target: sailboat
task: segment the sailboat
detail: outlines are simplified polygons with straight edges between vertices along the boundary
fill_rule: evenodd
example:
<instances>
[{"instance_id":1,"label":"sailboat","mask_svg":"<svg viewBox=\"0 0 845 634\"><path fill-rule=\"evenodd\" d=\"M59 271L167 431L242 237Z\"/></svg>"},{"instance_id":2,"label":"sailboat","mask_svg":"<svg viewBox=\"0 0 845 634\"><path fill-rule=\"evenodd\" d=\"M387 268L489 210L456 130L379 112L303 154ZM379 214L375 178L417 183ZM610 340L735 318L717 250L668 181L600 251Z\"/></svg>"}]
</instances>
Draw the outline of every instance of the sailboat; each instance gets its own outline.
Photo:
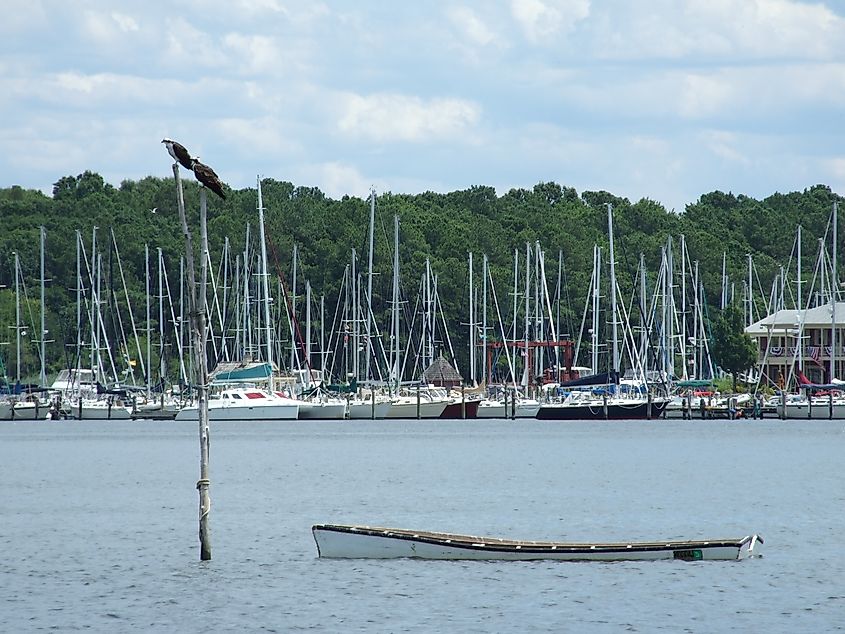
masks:
<instances>
[{"instance_id":1,"label":"sailboat","mask_svg":"<svg viewBox=\"0 0 845 634\"><path fill-rule=\"evenodd\" d=\"M537 418L543 420L565 420L642 419L659 417L669 402L667 397L653 397L645 381L636 379L621 380L620 365L619 324L626 324L620 317L617 296L618 290L616 280L612 204L607 204L609 247L609 277L611 305L610 314L612 332L611 343L611 365L609 373L599 373L597 357L598 345L598 305L600 276L599 272L601 261L599 248L594 251L594 266L592 299L593 305L593 376L561 383L557 387L557 398L544 402L537 413ZM640 368L640 376L645 376Z\"/></svg>"}]
</instances>

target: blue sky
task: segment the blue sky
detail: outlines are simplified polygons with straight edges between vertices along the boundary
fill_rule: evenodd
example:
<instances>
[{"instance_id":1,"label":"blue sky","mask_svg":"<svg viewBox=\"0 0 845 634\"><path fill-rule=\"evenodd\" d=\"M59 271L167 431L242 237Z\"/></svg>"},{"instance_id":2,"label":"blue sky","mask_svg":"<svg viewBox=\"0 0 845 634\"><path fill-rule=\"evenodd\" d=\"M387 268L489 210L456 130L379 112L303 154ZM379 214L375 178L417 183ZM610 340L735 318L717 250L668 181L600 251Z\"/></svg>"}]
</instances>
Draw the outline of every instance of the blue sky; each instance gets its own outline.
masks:
<instances>
[{"instance_id":1,"label":"blue sky","mask_svg":"<svg viewBox=\"0 0 845 634\"><path fill-rule=\"evenodd\" d=\"M111 182L170 174L170 161L160 141L166 135L182 142L236 189L254 185L256 174L320 188L330 196L366 196L369 187L395 192L446 191L488 184L500 192L551 180L581 191L604 189L633 200L649 197L679 211L704 193L717 189L759 197L824 183L843 194L845 184L845 0L542 0L387 2L368 1L198 0L127 2L43 0L0 0L0 186L20 185L48 191L60 177L94 169Z\"/></svg>"}]
</instances>

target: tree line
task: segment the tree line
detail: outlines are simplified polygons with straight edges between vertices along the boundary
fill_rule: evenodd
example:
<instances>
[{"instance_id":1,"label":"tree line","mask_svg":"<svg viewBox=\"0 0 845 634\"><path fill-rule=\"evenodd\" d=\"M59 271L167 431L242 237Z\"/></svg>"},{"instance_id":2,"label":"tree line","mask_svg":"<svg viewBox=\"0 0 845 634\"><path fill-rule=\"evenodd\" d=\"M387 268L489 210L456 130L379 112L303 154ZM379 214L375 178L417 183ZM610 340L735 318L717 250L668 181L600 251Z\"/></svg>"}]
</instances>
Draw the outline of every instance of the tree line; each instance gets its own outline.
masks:
<instances>
[{"instance_id":1,"label":"tree line","mask_svg":"<svg viewBox=\"0 0 845 634\"><path fill-rule=\"evenodd\" d=\"M524 254L526 243L538 243L545 252L548 284L554 287L560 252L565 275L560 304L568 335L577 336L592 271L593 244L608 246L606 203L613 205L618 280L625 293L635 294L639 281L634 274L643 253L650 283L655 281L666 239L684 234L690 259L698 261L710 315L718 314L724 252L727 256L727 272L740 299L748 254L752 254L760 283L765 291L793 252L797 225L802 225L804 270L812 270L820 238L824 236L834 200L842 200L826 185L817 185L800 192L775 193L760 201L745 195L716 191L704 194L678 214L647 198L634 202L605 191L583 191L550 182L497 194L493 187L482 186L446 193L407 194L384 192L377 194L373 310L385 331L390 307L393 252L393 216L399 216L401 274L405 296L413 296L428 257L438 278L438 290L460 367L467 367L468 253L474 252L476 286L480 286L480 255L486 254L501 298L511 293L514 253ZM0 329L0 341L12 343L0 349L7 371L14 356L14 253L20 258L28 294L23 303L25 323L38 324L39 227L46 227L46 307L49 336L47 363L50 373L69 365L69 350L76 341L76 232L80 231L88 248L96 226L103 250L113 230L137 320L145 300L145 248L161 249L173 277L184 249L173 179L150 177L110 185L97 173L88 171L58 179L50 195L16 186L0 189ZM299 254L299 276L331 305L337 298L352 248L357 251L359 267L366 268L369 208L366 194L332 199L318 189L272 179L262 180L270 273L290 280L291 254L296 243ZM247 223L257 236L256 188L228 190L226 200L208 197L209 249L216 263L227 237L234 253L243 250ZM185 178L186 207L193 227L198 223L199 185ZM37 372L37 350L30 332L23 353L30 377Z\"/></svg>"}]
</instances>

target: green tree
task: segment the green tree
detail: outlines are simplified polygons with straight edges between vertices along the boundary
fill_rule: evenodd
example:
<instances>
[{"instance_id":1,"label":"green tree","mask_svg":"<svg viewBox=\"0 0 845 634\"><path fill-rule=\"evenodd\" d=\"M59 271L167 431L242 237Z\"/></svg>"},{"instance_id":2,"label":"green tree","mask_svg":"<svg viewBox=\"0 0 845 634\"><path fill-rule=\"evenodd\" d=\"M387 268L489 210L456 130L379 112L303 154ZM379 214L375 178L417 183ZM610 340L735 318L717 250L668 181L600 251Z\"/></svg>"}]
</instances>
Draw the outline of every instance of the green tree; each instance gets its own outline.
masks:
<instances>
[{"instance_id":1,"label":"green tree","mask_svg":"<svg viewBox=\"0 0 845 634\"><path fill-rule=\"evenodd\" d=\"M712 350L715 360L722 369L732 374L733 384L733 391L736 392L736 378L737 372L746 370L753 366L757 357L757 349L750 336L745 333L743 312L735 305L729 305L714 322L712 328L712 335L713 343Z\"/></svg>"}]
</instances>

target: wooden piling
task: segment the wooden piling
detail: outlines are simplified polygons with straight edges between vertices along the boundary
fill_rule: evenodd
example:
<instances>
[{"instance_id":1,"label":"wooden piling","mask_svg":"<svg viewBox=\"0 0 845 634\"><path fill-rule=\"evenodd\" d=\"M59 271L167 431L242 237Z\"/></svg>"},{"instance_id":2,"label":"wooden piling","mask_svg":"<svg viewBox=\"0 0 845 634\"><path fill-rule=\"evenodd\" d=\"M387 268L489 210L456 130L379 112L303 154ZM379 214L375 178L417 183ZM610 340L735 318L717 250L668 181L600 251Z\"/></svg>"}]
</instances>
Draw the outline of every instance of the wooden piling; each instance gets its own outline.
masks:
<instances>
[{"instance_id":1,"label":"wooden piling","mask_svg":"<svg viewBox=\"0 0 845 634\"><path fill-rule=\"evenodd\" d=\"M194 345L194 355L197 372L196 388L197 392L200 451L200 477L196 485L199 495L199 522L200 560L206 561L211 559L211 549L209 520L210 508L208 396L208 375L205 351L206 335L206 319L205 312L207 261L207 199L205 187L200 188L200 217L202 265L201 272L200 299L197 298L197 289L192 238L185 213L184 198L178 163L173 163L173 170L176 184L179 213L185 239L186 259L186 269L189 289L188 298Z\"/></svg>"}]
</instances>

